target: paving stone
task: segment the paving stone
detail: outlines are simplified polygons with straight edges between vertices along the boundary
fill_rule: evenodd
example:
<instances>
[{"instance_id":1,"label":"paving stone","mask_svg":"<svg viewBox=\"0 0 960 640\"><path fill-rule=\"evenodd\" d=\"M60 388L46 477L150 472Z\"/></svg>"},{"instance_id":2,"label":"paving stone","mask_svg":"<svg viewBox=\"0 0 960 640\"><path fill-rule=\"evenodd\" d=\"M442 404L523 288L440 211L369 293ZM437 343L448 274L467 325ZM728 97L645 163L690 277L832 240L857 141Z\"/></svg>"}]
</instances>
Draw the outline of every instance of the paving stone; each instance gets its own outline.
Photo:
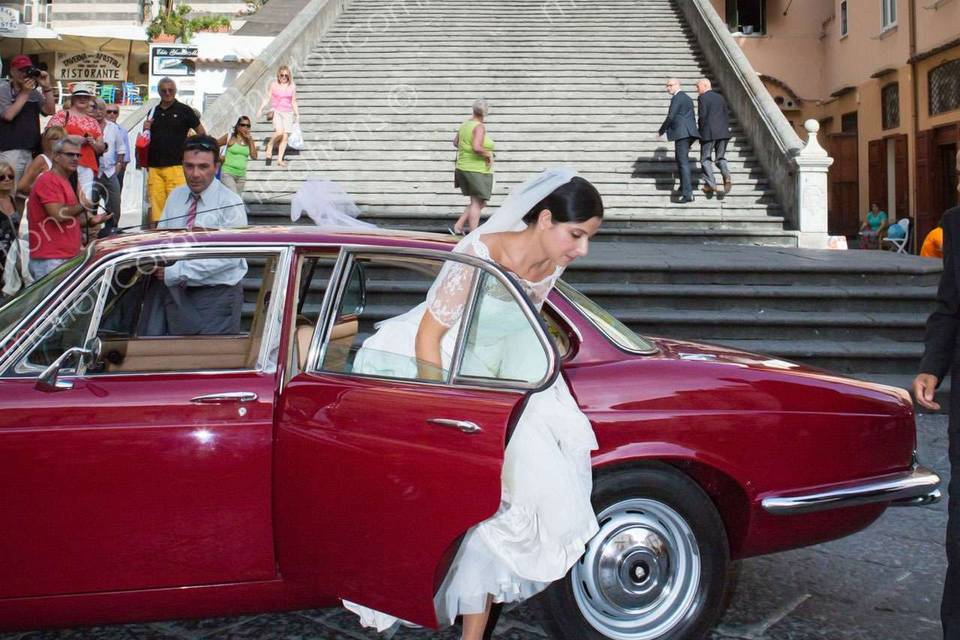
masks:
<instances>
[{"instance_id":1,"label":"paving stone","mask_svg":"<svg viewBox=\"0 0 960 640\"><path fill-rule=\"evenodd\" d=\"M179 636L191 639L205 638L218 632L228 630L252 619L257 616L235 616L233 617L224 617L197 619L176 620L159 623L162 627Z\"/></svg>"},{"instance_id":2,"label":"paving stone","mask_svg":"<svg viewBox=\"0 0 960 640\"><path fill-rule=\"evenodd\" d=\"M33 631L19 636L19 640L182 640L181 637L165 629L160 624L133 624L129 625L111 625L54 630Z\"/></svg>"},{"instance_id":3,"label":"paving stone","mask_svg":"<svg viewBox=\"0 0 960 640\"><path fill-rule=\"evenodd\" d=\"M204 637L213 640L312 640L321 638L325 640L356 640L365 636L344 633L334 630L311 618L293 613L286 614L266 614L252 618L238 625L224 629Z\"/></svg>"}]
</instances>

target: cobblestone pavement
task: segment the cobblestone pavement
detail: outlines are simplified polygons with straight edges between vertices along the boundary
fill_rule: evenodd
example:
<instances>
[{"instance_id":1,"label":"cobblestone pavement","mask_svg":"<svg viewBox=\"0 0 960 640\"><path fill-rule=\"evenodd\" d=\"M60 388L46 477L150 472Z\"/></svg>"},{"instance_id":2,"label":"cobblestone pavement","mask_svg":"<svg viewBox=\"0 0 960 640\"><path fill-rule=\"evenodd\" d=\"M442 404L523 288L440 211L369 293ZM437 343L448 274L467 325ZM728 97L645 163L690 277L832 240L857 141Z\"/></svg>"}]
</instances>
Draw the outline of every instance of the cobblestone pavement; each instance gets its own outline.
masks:
<instances>
[{"instance_id":1,"label":"cobblestone pavement","mask_svg":"<svg viewBox=\"0 0 960 640\"><path fill-rule=\"evenodd\" d=\"M945 502L927 508L891 509L866 531L839 541L742 562L730 608L709 640L940 640L939 603L944 575ZM364 640L382 637L359 628L352 615L339 608L253 616L1 634L0 640L283 640ZM922 462L948 478L946 416L932 415L918 417L918 440ZM499 640L543 640L547 637L528 607L520 606L503 614L495 636ZM460 636L454 631L402 630L393 640L455 640Z\"/></svg>"}]
</instances>

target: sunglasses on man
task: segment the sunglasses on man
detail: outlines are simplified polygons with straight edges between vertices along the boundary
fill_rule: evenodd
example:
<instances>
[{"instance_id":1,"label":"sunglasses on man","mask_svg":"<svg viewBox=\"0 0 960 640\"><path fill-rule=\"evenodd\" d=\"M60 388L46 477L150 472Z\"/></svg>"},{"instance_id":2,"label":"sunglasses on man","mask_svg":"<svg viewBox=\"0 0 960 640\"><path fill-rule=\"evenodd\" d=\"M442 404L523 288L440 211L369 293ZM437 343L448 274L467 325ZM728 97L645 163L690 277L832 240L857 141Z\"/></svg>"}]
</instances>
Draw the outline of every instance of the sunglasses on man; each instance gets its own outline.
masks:
<instances>
[{"instance_id":1,"label":"sunglasses on man","mask_svg":"<svg viewBox=\"0 0 960 640\"><path fill-rule=\"evenodd\" d=\"M204 140L198 141L187 141L184 146L184 151L196 151L200 150L204 151L217 152L219 151L219 147Z\"/></svg>"}]
</instances>

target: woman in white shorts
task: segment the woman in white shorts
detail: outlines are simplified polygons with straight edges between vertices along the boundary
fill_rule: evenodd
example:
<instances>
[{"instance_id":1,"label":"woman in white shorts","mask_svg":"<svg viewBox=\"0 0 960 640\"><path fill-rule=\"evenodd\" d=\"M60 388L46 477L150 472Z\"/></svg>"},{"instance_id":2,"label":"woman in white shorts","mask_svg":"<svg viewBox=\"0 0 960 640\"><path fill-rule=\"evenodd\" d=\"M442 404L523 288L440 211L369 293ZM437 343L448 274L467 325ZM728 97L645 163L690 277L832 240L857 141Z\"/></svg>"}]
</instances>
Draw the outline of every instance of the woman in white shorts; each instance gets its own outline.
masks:
<instances>
[{"instance_id":1,"label":"woman in white shorts","mask_svg":"<svg viewBox=\"0 0 960 640\"><path fill-rule=\"evenodd\" d=\"M278 166L285 167L284 154L286 149L288 137L293 128L295 121L299 120L299 112L296 97L296 90L289 67L285 65L278 68L276 80L271 82L264 100L257 112L258 119L269 101L273 114L274 133L266 145L266 164L270 165L275 143L279 143L277 161Z\"/></svg>"}]
</instances>

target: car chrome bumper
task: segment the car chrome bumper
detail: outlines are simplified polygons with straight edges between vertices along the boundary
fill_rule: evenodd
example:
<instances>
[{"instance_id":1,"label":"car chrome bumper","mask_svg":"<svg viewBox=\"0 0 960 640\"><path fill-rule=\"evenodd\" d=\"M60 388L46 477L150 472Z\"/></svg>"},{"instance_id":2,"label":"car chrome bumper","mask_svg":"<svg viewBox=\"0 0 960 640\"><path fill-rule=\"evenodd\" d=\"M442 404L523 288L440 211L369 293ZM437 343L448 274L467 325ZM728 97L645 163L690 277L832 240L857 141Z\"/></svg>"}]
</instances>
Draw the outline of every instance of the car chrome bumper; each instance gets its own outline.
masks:
<instances>
[{"instance_id":1,"label":"car chrome bumper","mask_svg":"<svg viewBox=\"0 0 960 640\"><path fill-rule=\"evenodd\" d=\"M897 475L810 494L784 497L772 496L764 498L761 504L768 513L779 515L793 515L880 502L889 502L894 505L903 506L913 506L936 503L940 498L940 477L932 471L922 466L916 465L910 471Z\"/></svg>"}]
</instances>

